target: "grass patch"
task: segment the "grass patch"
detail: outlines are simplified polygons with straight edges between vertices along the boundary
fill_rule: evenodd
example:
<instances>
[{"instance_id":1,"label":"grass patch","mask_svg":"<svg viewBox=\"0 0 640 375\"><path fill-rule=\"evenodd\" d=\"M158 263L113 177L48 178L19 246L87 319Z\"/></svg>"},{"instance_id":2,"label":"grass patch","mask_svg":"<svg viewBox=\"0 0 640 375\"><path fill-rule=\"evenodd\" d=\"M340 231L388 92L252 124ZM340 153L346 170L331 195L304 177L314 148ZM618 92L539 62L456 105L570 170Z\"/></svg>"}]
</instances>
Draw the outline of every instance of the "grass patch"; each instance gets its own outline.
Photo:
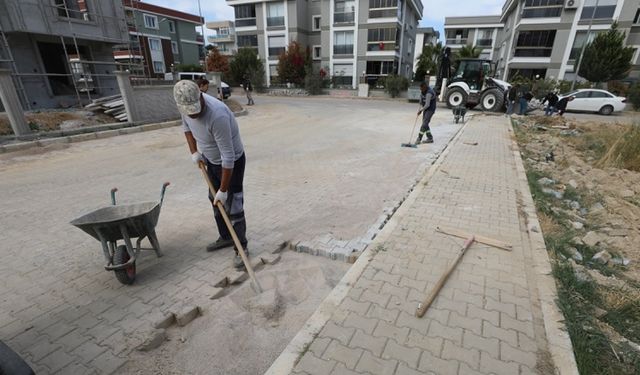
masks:
<instances>
[{"instance_id":1,"label":"grass patch","mask_svg":"<svg viewBox=\"0 0 640 375\"><path fill-rule=\"evenodd\" d=\"M608 149L606 153L597 161L596 166L603 168L606 167L613 167L622 168L635 171L640 171L640 125L636 124L628 127L622 132Z\"/></svg>"}]
</instances>

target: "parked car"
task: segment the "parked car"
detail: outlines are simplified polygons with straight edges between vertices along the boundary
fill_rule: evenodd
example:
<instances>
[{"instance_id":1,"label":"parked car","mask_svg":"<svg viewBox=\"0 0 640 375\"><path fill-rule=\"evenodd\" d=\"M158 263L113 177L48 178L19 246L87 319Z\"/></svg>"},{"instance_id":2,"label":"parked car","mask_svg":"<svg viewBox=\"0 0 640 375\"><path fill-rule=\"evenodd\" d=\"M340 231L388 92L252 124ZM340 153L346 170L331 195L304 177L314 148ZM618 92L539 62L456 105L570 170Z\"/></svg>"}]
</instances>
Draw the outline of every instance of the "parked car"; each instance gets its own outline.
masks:
<instances>
[{"instance_id":1,"label":"parked car","mask_svg":"<svg viewBox=\"0 0 640 375\"><path fill-rule=\"evenodd\" d=\"M227 99L228 98L231 96L231 89L229 85L224 82L221 82L221 87L223 99Z\"/></svg>"},{"instance_id":2,"label":"parked car","mask_svg":"<svg viewBox=\"0 0 640 375\"><path fill-rule=\"evenodd\" d=\"M206 74L201 72L178 72L178 79L181 80L185 79L197 81L200 78L207 78ZM231 90L229 85L224 82L221 82L221 88L223 99L228 99L231 95ZM219 90L217 94L220 94Z\"/></svg>"},{"instance_id":3,"label":"parked car","mask_svg":"<svg viewBox=\"0 0 640 375\"><path fill-rule=\"evenodd\" d=\"M580 89L566 94L562 94L560 98L572 96L576 99L568 102L567 111L582 111L597 112L604 115L609 115L615 111L620 111L624 110L626 103L626 98L617 96L605 90L595 89Z\"/></svg>"}]
</instances>

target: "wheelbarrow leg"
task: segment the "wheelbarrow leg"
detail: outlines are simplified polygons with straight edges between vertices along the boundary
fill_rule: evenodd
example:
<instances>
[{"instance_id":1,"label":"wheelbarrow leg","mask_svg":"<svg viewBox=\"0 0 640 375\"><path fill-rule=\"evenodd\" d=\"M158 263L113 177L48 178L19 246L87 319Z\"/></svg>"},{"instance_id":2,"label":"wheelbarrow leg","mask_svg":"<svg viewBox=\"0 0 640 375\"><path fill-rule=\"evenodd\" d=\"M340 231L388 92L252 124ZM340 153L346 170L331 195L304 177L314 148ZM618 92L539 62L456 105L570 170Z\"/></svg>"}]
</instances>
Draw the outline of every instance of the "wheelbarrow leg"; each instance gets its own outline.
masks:
<instances>
[{"instance_id":1,"label":"wheelbarrow leg","mask_svg":"<svg viewBox=\"0 0 640 375\"><path fill-rule=\"evenodd\" d=\"M108 267L112 264L112 256L113 252L110 253L109 248L110 250L110 246L114 246L110 243L108 244L106 240L100 230L101 229L95 228L95 230L100 240L103 250L103 254Z\"/></svg>"},{"instance_id":2,"label":"wheelbarrow leg","mask_svg":"<svg viewBox=\"0 0 640 375\"><path fill-rule=\"evenodd\" d=\"M154 229L153 229L148 232L147 237L148 237L150 242L156 253L157 257L162 257L163 255Z\"/></svg>"},{"instance_id":3,"label":"wheelbarrow leg","mask_svg":"<svg viewBox=\"0 0 640 375\"><path fill-rule=\"evenodd\" d=\"M127 251L131 259L135 259L136 257L135 250L132 243L127 230L125 224L120 224L120 230L127 249Z\"/></svg>"}]
</instances>

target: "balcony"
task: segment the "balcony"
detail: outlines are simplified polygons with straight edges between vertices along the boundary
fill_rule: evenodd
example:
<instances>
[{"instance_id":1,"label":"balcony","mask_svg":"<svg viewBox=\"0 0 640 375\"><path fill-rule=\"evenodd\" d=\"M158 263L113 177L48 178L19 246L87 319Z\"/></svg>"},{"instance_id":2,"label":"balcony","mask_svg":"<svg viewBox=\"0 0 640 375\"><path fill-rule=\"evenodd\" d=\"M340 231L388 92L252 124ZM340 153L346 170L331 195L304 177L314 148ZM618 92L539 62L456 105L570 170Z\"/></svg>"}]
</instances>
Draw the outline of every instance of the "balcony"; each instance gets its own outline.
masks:
<instances>
[{"instance_id":1,"label":"balcony","mask_svg":"<svg viewBox=\"0 0 640 375\"><path fill-rule=\"evenodd\" d=\"M367 51L393 51L397 49L398 47L394 41L383 41L379 42L368 42L367 49Z\"/></svg>"},{"instance_id":2,"label":"balcony","mask_svg":"<svg viewBox=\"0 0 640 375\"><path fill-rule=\"evenodd\" d=\"M255 17L253 18L236 19L235 21L235 26L238 27L256 26L256 18Z\"/></svg>"},{"instance_id":3,"label":"balcony","mask_svg":"<svg viewBox=\"0 0 640 375\"><path fill-rule=\"evenodd\" d=\"M353 55L353 44L351 45L334 45L333 51L334 55Z\"/></svg>"},{"instance_id":4,"label":"balcony","mask_svg":"<svg viewBox=\"0 0 640 375\"><path fill-rule=\"evenodd\" d=\"M492 45L493 40L491 39L478 39L476 43L476 46L481 47L491 47Z\"/></svg>"},{"instance_id":5,"label":"balcony","mask_svg":"<svg viewBox=\"0 0 640 375\"><path fill-rule=\"evenodd\" d=\"M285 24L285 20L283 16L279 17L268 17L267 20L267 26L270 27L283 27Z\"/></svg>"},{"instance_id":6,"label":"balcony","mask_svg":"<svg viewBox=\"0 0 640 375\"><path fill-rule=\"evenodd\" d=\"M341 13L334 13L334 23L354 23L355 19L355 12L345 12Z\"/></svg>"},{"instance_id":7,"label":"balcony","mask_svg":"<svg viewBox=\"0 0 640 375\"><path fill-rule=\"evenodd\" d=\"M467 38L447 38L446 41L446 45L466 45L468 40Z\"/></svg>"},{"instance_id":8,"label":"balcony","mask_svg":"<svg viewBox=\"0 0 640 375\"><path fill-rule=\"evenodd\" d=\"M397 18L399 13L398 8L385 8L383 9L370 9L369 12L369 18Z\"/></svg>"}]
</instances>

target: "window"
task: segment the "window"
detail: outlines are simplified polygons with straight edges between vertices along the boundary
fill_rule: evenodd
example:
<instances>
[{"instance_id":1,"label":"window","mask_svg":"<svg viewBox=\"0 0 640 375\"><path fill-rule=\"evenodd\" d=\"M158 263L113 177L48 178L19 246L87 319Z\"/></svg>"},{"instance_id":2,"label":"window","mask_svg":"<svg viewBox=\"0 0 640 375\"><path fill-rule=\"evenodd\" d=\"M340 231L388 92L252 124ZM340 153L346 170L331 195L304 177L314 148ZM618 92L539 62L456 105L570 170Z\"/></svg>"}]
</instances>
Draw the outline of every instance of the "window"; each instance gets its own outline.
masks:
<instances>
[{"instance_id":1,"label":"window","mask_svg":"<svg viewBox=\"0 0 640 375\"><path fill-rule=\"evenodd\" d=\"M60 17L80 19L87 21L90 21L90 15L87 8L86 1L72 0L55 0L55 4L58 9L58 14Z\"/></svg>"},{"instance_id":2,"label":"window","mask_svg":"<svg viewBox=\"0 0 640 375\"><path fill-rule=\"evenodd\" d=\"M175 33L175 22L171 20L168 20L168 24L169 32L171 33Z\"/></svg>"},{"instance_id":3,"label":"window","mask_svg":"<svg viewBox=\"0 0 640 375\"><path fill-rule=\"evenodd\" d=\"M353 31L339 31L334 33L334 49L333 53L336 54L349 55L353 54Z\"/></svg>"},{"instance_id":4,"label":"window","mask_svg":"<svg viewBox=\"0 0 640 375\"><path fill-rule=\"evenodd\" d=\"M596 0L584 0L583 10L581 16L581 20L590 19L612 19L615 11L617 3L617 0L599 0L597 10L596 7Z\"/></svg>"},{"instance_id":5,"label":"window","mask_svg":"<svg viewBox=\"0 0 640 375\"><path fill-rule=\"evenodd\" d=\"M386 75L394 73L394 61L367 61L366 70L366 75Z\"/></svg>"},{"instance_id":6,"label":"window","mask_svg":"<svg viewBox=\"0 0 640 375\"><path fill-rule=\"evenodd\" d=\"M313 59L316 60L320 60L321 58L321 46L313 46Z\"/></svg>"},{"instance_id":7,"label":"window","mask_svg":"<svg viewBox=\"0 0 640 375\"><path fill-rule=\"evenodd\" d=\"M564 4L564 0L525 0L522 18L533 18L556 17L560 17L561 15Z\"/></svg>"},{"instance_id":8,"label":"window","mask_svg":"<svg viewBox=\"0 0 640 375\"><path fill-rule=\"evenodd\" d=\"M239 48L253 48L258 47L258 42L257 35L237 35L237 43Z\"/></svg>"},{"instance_id":9,"label":"window","mask_svg":"<svg viewBox=\"0 0 640 375\"><path fill-rule=\"evenodd\" d=\"M640 7L636 12L633 22L633 24L640 24Z\"/></svg>"},{"instance_id":10,"label":"window","mask_svg":"<svg viewBox=\"0 0 640 375\"><path fill-rule=\"evenodd\" d=\"M277 65L269 65L269 69L271 84L278 83L279 81L277 67Z\"/></svg>"},{"instance_id":11,"label":"window","mask_svg":"<svg viewBox=\"0 0 640 375\"><path fill-rule=\"evenodd\" d=\"M171 42L172 53L174 54L178 54L179 52L178 43L174 41Z\"/></svg>"},{"instance_id":12,"label":"window","mask_svg":"<svg viewBox=\"0 0 640 375\"><path fill-rule=\"evenodd\" d=\"M585 99L589 97L590 91L579 91L581 92L576 92L576 93L571 96L573 96L577 99Z\"/></svg>"},{"instance_id":13,"label":"window","mask_svg":"<svg viewBox=\"0 0 640 375\"><path fill-rule=\"evenodd\" d=\"M158 39L153 38L149 38L149 46L150 50L156 51L160 51L162 50L161 41Z\"/></svg>"},{"instance_id":14,"label":"window","mask_svg":"<svg viewBox=\"0 0 640 375\"><path fill-rule=\"evenodd\" d=\"M612 98L612 96L607 93L599 91L591 91L590 98Z\"/></svg>"},{"instance_id":15,"label":"window","mask_svg":"<svg viewBox=\"0 0 640 375\"><path fill-rule=\"evenodd\" d=\"M355 0L335 0L334 19L334 23L353 23L355 19Z\"/></svg>"},{"instance_id":16,"label":"window","mask_svg":"<svg viewBox=\"0 0 640 375\"><path fill-rule=\"evenodd\" d=\"M515 49L514 56L521 57L550 57L555 39L556 30L543 30L541 31L523 31L519 32Z\"/></svg>"},{"instance_id":17,"label":"window","mask_svg":"<svg viewBox=\"0 0 640 375\"><path fill-rule=\"evenodd\" d=\"M285 36L268 36L268 53L269 57L277 57L281 54L285 52Z\"/></svg>"},{"instance_id":18,"label":"window","mask_svg":"<svg viewBox=\"0 0 640 375\"><path fill-rule=\"evenodd\" d=\"M398 40L400 34L396 28L379 28L375 29L368 29L368 40L367 51L392 51L396 49L399 45Z\"/></svg>"},{"instance_id":19,"label":"window","mask_svg":"<svg viewBox=\"0 0 640 375\"><path fill-rule=\"evenodd\" d=\"M469 29L450 29L446 31L446 44L462 45L466 45L468 37Z\"/></svg>"},{"instance_id":20,"label":"window","mask_svg":"<svg viewBox=\"0 0 640 375\"><path fill-rule=\"evenodd\" d=\"M267 3L267 26L273 27L274 26L284 26L285 22L284 15L284 2L277 2L275 3Z\"/></svg>"},{"instance_id":21,"label":"window","mask_svg":"<svg viewBox=\"0 0 640 375\"><path fill-rule=\"evenodd\" d=\"M369 18L381 18L398 17L398 11L399 7L398 0L369 0Z\"/></svg>"},{"instance_id":22,"label":"window","mask_svg":"<svg viewBox=\"0 0 640 375\"><path fill-rule=\"evenodd\" d=\"M155 29L158 29L158 21L156 16L147 14L143 14L145 28Z\"/></svg>"},{"instance_id":23,"label":"window","mask_svg":"<svg viewBox=\"0 0 640 375\"><path fill-rule=\"evenodd\" d=\"M493 29L479 29L478 32L478 38L476 42L476 46L481 47L491 47L493 42L492 37L493 39Z\"/></svg>"},{"instance_id":24,"label":"window","mask_svg":"<svg viewBox=\"0 0 640 375\"><path fill-rule=\"evenodd\" d=\"M569 60L577 60L580 56L583 46L587 43L591 42L600 31L591 31L588 39L586 31L578 31L575 36L573 45L570 53Z\"/></svg>"},{"instance_id":25,"label":"window","mask_svg":"<svg viewBox=\"0 0 640 375\"><path fill-rule=\"evenodd\" d=\"M315 31L320 31L321 29L321 16L319 15L315 15L317 16L313 16L312 21L312 30Z\"/></svg>"},{"instance_id":26,"label":"window","mask_svg":"<svg viewBox=\"0 0 640 375\"><path fill-rule=\"evenodd\" d=\"M229 28L227 27L222 27L218 29L217 35L225 36L229 35Z\"/></svg>"},{"instance_id":27,"label":"window","mask_svg":"<svg viewBox=\"0 0 640 375\"><path fill-rule=\"evenodd\" d=\"M165 73L164 64L162 61L153 61L153 68L155 73Z\"/></svg>"},{"instance_id":28,"label":"window","mask_svg":"<svg viewBox=\"0 0 640 375\"><path fill-rule=\"evenodd\" d=\"M256 26L256 19L255 4L248 4L244 5L238 5L234 7L235 19L235 23L236 27L252 26Z\"/></svg>"},{"instance_id":29,"label":"window","mask_svg":"<svg viewBox=\"0 0 640 375\"><path fill-rule=\"evenodd\" d=\"M352 86L353 74L353 64L333 64L333 79L334 85L341 86Z\"/></svg>"}]
</instances>

